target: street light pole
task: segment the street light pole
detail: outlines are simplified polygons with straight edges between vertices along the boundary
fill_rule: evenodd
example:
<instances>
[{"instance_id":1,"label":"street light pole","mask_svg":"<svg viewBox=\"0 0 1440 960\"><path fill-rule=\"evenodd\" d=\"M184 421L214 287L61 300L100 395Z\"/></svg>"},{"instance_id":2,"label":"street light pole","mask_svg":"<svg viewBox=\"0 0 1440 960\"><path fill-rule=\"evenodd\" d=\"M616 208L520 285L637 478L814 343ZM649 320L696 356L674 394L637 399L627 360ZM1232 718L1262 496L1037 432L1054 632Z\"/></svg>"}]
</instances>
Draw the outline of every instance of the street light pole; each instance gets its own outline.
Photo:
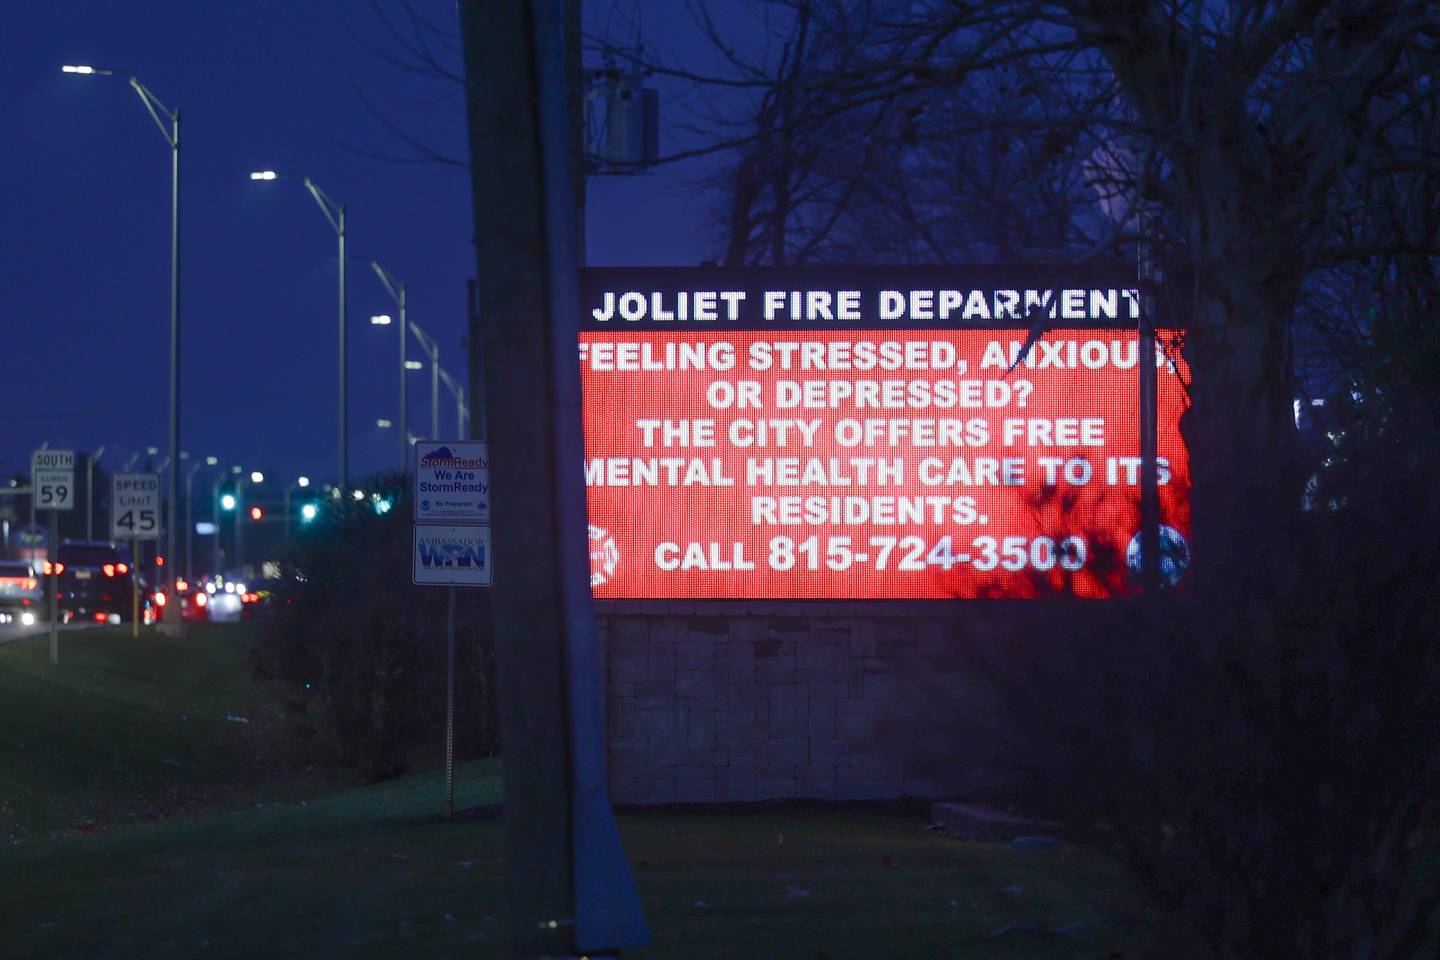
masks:
<instances>
[{"instance_id":1,"label":"street light pole","mask_svg":"<svg viewBox=\"0 0 1440 960\"><path fill-rule=\"evenodd\" d=\"M170 148L172 161L171 192L171 255L169 372L170 388L168 428L170 451L170 460L167 481L168 504L167 513L167 554L175 556L177 504L179 485L180 411L180 271L181 265L179 235L180 213L180 113L178 108L170 109L133 74L127 80L148 111ZM72 74L110 76L113 70L88 66L65 65L61 71Z\"/></svg>"},{"instance_id":2,"label":"street light pole","mask_svg":"<svg viewBox=\"0 0 1440 960\"><path fill-rule=\"evenodd\" d=\"M191 466L186 478L185 515L185 552L184 573L187 580L194 580L193 549L193 535L194 531L193 514L193 482L195 475L202 466L215 466L218 462L217 457L205 457L204 462L198 461Z\"/></svg>"},{"instance_id":3,"label":"street light pole","mask_svg":"<svg viewBox=\"0 0 1440 960\"><path fill-rule=\"evenodd\" d=\"M222 470L212 485L212 557L213 573L219 572L221 547L220 518L220 489L226 477L226 471ZM238 474L241 468L237 466L231 466L229 473Z\"/></svg>"},{"instance_id":4,"label":"street light pole","mask_svg":"<svg viewBox=\"0 0 1440 960\"><path fill-rule=\"evenodd\" d=\"M439 343L430 337L416 324L411 321L409 328L419 341L430 357L431 369L431 428L430 439L437 439L439 435L439 385L440 381L439 348Z\"/></svg>"},{"instance_id":5,"label":"street light pole","mask_svg":"<svg viewBox=\"0 0 1440 960\"><path fill-rule=\"evenodd\" d=\"M438 344L432 349L431 360L431 432L432 439L438 439L440 434L439 427L439 373L440 369Z\"/></svg>"},{"instance_id":6,"label":"street light pole","mask_svg":"<svg viewBox=\"0 0 1440 960\"><path fill-rule=\"evenodd\" d=\"M180 116L178 107L173 111L166 111L163 104L132 75L130 82L145 103L171 147L172 158L171 277L171 330L169 363L170 383L169 438L170 453L167 477L168 500L167 515L167 555L174 563L177 539L177 503L179 488L180 435L180 264L179 228L180 224ZM167 134L156 108L171 120L171 129ZM180 608L176 604L172 622L180 622Z\"/></svg>"},{"instance_id":7,"label":"street light pole","mask_svg":"<svg viewBox=\"0 0 1440 960\"><path fill-rule=\"evenodd\" d=\"M338 401L339 409L338 450L340 484L348 484L348 413L346 335L346 214L345 207L334 202L308 177L304 177L304 184L336 232L338 241L338 356L339 378Z\"/></svg>"},{"instance_id":8,"label":"street light pole","mask_svg":"<svg viewBox=\"0 0 1440 960\"><path fill-rule=\"evenodd\" d=\"M86 470L86 499L87 503L86 528L86 541L93 541L94 498L93 493L93 467L104 454L106 447L102 445L87 459Z\"/></svg>"},{"instance_id":9,"label":"street light pole","mask_svg":"<svg viewBox=\"0 0 1440 960\"><path fill-rule=\"evenodd\" d=\"M291 497L293 489L297 485L301 488L309 488L310 481L308 477L302 475L293 483L286 483L283 498L284 520L284 536L287 546L290 541L292 520L291 515Z\"/></svg>"},{"instance_id":10,"label":"street light pole","mask_svg":"<svg viewBox=\"0 0 1440 960\"><path fill-rule=\"evenodd\" d=\"M456 410L457 438L462 439L468 438L466 423L468 412L465 402L465 394L464 387L455 378L442 368L439 372L440 379L451 393L456 403Z\"/></svg>"},{"instance_id":11,"label":"street light pole","mask_svg":"<svg viewBox=\"0 0 1440 960\"><path fill-rule=\"evenodd\" d=\"M406 376L407 344L406 340L407 318L407 292L405 284L397 280L376 261L372 259L368 262L397 306L399 323L398 337L399 355L399 432L401 452L401 474L408 472L409 451L406 440L407 420L407 393ZM381 325L380 318L372 318L372 322Z\"/></svg>"},{"instance_id":12,"label":"street light pole","mask_svg":"<svg viewBox=\"0 0 1440 960\"><path fill-rule=\"evenodd\" d=\"M346 300L346 209L328 196L309 176L303 178L303 184L317 204L337 235L338 245L338 357L339 377L338 400L339 409L338 446L339 484L343 487L348 484L348 418ZM272 181L281 178L280 174L272 170L250 172L249 179L253 181Z\"/></svg>"},{"instance_id":13,"label":"street light pole","mask_svg":"<svg viewBox=\"0 0 1440 960\"><path fill-rule=\"evenodd\" d=\"M243 492L248 483L252 482L258 484L264 482L264 475L258 471L253 471L246 475L242 473L237 480L235 500L235 548L236 552L235 563L238 574L244 577L244 556L243 552L244 534L244 524L246 513L243 497Z\"/></svg>"}]
</instances>

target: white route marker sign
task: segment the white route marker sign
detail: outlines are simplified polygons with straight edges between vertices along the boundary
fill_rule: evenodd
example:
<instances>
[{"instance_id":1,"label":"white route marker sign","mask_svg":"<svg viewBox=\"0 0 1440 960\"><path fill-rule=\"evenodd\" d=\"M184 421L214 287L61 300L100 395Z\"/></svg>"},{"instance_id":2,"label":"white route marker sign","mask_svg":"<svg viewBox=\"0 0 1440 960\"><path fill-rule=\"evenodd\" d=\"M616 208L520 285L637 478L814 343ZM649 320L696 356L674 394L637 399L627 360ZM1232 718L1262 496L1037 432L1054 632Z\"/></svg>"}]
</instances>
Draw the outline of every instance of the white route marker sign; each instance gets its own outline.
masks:
<instances>
[{"instance_id":1,"label":"white route marker sign","mask_svg":"<svg viewBox=\"0 0 1440 960\"><path fill-rule=\"evenodd\" d=\"M32 487L36 508L43 510L73 510L75 498L74 472L75 456L73 451L67 450L44 449L35 451L32 456Z\"/></svg>"},{"instance_id":2,"label":"white route marker sign","mask_svg":"<svg viewBox=\"0 0 1440 960\"><path fill-rule=\"evenodd\" d=\"M155 539L160 536L161 496L159 475L145 473L115 474L112 478L111 507L111 539Z\"/></svg>"},{"instance_id":3,"label":"white route marker sign","mask_svg":"<svg viewBox=\"0 0 1440 960\"><path fill-rule=\"evenodd\" d=\"M416 460L414 488L415 522L462 523L489 523L490 511L487 445L483 442L465 441L420 441L415 444Z\"/></svg>"}]
</instances>

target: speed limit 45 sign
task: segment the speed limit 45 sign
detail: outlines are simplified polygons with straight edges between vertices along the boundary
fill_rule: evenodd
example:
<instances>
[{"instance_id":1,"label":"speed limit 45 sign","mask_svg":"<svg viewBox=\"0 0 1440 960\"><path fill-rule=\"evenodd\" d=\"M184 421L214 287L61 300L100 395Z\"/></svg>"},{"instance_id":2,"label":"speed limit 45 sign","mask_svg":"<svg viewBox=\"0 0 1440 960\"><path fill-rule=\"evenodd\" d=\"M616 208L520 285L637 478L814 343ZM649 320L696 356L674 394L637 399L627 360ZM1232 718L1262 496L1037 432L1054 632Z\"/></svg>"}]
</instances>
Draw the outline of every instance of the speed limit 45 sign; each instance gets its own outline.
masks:
<instances>
[{"instance_id":1,"label":"speed limit 45 sign","mask_svg":"<svg viewBox=\"0 0 1440 960\"><path fill-rule=\"evenodd\" d=\"M69 510L73 508L75 496L74 475L75 456L73 451L65 450L43 449L34 452L32 456L32 482L36 508L44 510Z\"/></svg>"},{"instance_id":2,"label":"speed limit 45 sign","mask_svg":"<svg viewBox=\"0 0 1440 960\"><path fill-rule=\"evenodd\" d=\"M160 513L161 509L160 480L158 474L113 474L110 508L112 539L154 539L160 537Z\"/></svg>"}]
</instances>

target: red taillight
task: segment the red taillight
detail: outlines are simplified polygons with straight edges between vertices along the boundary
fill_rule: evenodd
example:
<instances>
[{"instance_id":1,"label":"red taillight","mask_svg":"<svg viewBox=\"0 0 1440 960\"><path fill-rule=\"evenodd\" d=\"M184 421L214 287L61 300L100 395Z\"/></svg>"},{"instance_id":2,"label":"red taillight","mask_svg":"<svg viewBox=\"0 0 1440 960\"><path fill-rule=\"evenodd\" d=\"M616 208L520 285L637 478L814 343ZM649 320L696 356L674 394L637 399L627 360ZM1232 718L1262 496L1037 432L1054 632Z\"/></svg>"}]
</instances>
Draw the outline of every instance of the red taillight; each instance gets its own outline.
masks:
<instances>
[{"instance_id":1,"label":"red taillight","mask_svg":"<svg viewBox=\"0 0 1440 960\"><path fill-rule=\"evenodd\" d=\"M99 623L104 623L108 620L108 615L102 612L98 612L93 615L94 622Z\"/></svg>"},{"instance_id":2,"label":"red taillight","mask_svg":"<svg viewBox=\"0 0 1440 960\"><path fill-rule=\"evenodd\" d=\"M52 562L48 560L44 562L43 574L47 576L56 575L63 573L65 566L62 562Z\"/></svg>"},{"instance_id":3,"label":"red taillight","mask_svg":"<svg viewBox=\"0 0 1440 960\"><path fill-rule=\"evenodd\" d=\"M166 593L157 591L154 595L154 601L156 605L163 608L167 602L167 598Z\"/></svg>"},{"instance_id":4,"label":"red taillight","mask_svg":"<svg viewBox=\"0 0 1440 960\"><path fill-rule=\"evenodd\" d=\"M116 565L116 573L119 575L124 575L128 573L129 569L128 565L122 562Z\"/></svg>"},{"instance_id":5,"label":"red taillight","mask_svg":"<svg viewBox=\"0 0 1440 960\"><path fill-rule=\"evenodd\" d=\"M107 578L114 577L116 573L116 566L110 563L102 564L102 571Z\"/></svg>"},{"instance_id":6,"label":"red taillight","mask_svg":"<svg viewBox=\"0 0 1440 960\"><path fill-rule=\"evenodd\" d=\"M36 589L38 585L38 580L31 578L22 579L22 589L29 591L32 591Z\"/></svg>"},{"instance_id":7,"label":"red taillight","mask_svg":"<svg viewBox=\"0 0 1440 960\"><path fill-rule=\"evenodd\" d=\"M175 588L178 593L189 589L188 581L181 579L176 579Z\"/></svg>"}]
</instances>

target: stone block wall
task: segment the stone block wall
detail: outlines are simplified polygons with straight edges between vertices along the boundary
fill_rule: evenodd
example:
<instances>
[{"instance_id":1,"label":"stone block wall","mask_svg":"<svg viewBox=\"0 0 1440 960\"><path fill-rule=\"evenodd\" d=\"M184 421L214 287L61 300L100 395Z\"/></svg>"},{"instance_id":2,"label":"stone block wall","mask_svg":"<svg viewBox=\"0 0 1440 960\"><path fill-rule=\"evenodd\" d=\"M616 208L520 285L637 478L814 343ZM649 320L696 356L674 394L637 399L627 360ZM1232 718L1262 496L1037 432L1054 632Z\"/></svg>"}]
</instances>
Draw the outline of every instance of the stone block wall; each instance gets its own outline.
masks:
<instances>
[{"instance_id":1,"label":"stone block wall","mask_svg":"<svg viewBox=\"0 0 1440 960\"><path fill-rule=\"evenodd\" d=\"M600 632L612 800L619 804L757 801L786 798L867 799L951 795L990 781L965 719L966 711L985 709L984 694L967 674L955 615L895 615L817 606L698 603L691 605L639 604L602 610Z\"/></svg>"}]
</instances>

